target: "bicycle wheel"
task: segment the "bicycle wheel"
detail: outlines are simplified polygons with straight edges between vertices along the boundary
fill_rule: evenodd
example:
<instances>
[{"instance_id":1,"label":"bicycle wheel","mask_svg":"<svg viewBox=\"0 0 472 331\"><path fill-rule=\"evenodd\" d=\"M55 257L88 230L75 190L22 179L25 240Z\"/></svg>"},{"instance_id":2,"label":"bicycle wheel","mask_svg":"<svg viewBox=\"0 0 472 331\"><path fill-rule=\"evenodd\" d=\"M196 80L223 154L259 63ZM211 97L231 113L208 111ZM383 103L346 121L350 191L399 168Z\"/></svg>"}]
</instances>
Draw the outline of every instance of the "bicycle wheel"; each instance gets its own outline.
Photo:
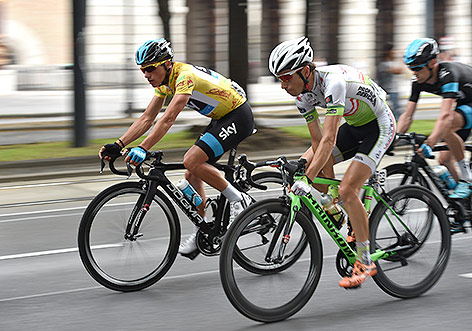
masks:
<instances>
[{"instance_id":1,"label":"bicycle wheel","mask_svg":"<svg viewBox=\"0 0 472 331\"><path fill-rule=\"evenodd\" d=\"M420 171L418 174L415 182L413 182L413 178L411 172L411 168L407 164L401 163L399 164L388 165L385 169L387 171L387 175L386 185L385 189L387 192L397 187L409 184L417 184L429 189L431 188L429 183Z\"/></svg>"},{"instance_id":2,"label":"bicycle wheel","mask_svg":"<svg viewBox=\"0 0 472 331\"><path fill-rule=\"evenodd\" d=\"M432 192L420 186L414 185L409 185L393 189L389 194L392 200L388 204L397 212L405 226L403 226L387 207L382 203L377 204L370 218L370 240L372 254L377 248L389 251L394 250L396 254L386 259L377 260L377 275L373 277L378 286L388 294L400 298L409 298L418 296L426 292L438 281L444 270L449 259L451 241L449 231L449 224L444 210L439 200L434 196Z\"/></svg>"},{"instance_id":3,"label":"bicycle wheel","mask_svg":"<svg viewBox=\"0 0 472 331\"><path fill-rule=\"evenodd\" d=\"M263 185L268 188L265 190L261 190L257 188L251 187L247 192L253 199L257 200L271 198L275 198L279 197L283 195L283 181L282 176L280 172L268 171L265 171L254 174L251 179L257 184Z\"/></svg>"},{"instance_id":4,"label":"bicycle wheel","mask_svg":"<svg viewBox=\"0 0 472 331\"><path fill-rule=\"evenodd\" d=\"M175 260L180 240L180 228L176 212L171 203L159 190L152 203L139 228L138 235L133 238L125 238L127 225L130 221L134 227L138 215L142 209L143 202L146 191L143 187L143 182L119 183L103 191L90 203L85 212L80 223L78 237L78 244L81 260L89 274L100 284L110 289L124 292L141 290L155 283L165 275Z\"/></svg>"},{"instance_id":5,"label":"bicycle wheel","mask_svg":"<svg viewBox=\"0 0 472 331\"><path fill-rule=\"evenodd\" d=\"M419 171L416 179L413 183L413 179L410 167L406 164L394 164L385 168L387 172L387 177L385 191L389 192L393 189L402 186L410 184L416 184L431 190L430 184L422 174ZM421 228L421 232L416 234L420 240L420 242L423 242L425 238L429 235L430 227L426 226ZM406 212L407 212L408 208L406 208L403 212L400 208L400 204L397 204L397 208L396 212L401 216ZM429 216L432 220L433 215L431 210L429 210ZM432 224L432 222L425 222L425 224Z\"/></svg>"},{"instance_id":6,"label":"bicycle wheel","mask_svg":"<svg viewBox=\"0 0 472 331\"><path fill-rule=\"evenodd\" d=\"M263 275L275 273L282 271L290 267L302 255L307 243L304 233L301 237L297 238L298 242L286 257L283 264L276 265L264 261L264 257L256 254L253 250L250 256L243 252L236 250L235 261L244 269L251 272ZM259 190L254 188L248 192L254 200L261 196L266 199L269 197L278 197L283 195L282 180L282 175L278 172L262 172L253 176L253 182L267 186L267 192ZM271 233L272 236L279 235L283 227L283 222L279 222L267 215L260 220L258 225L260 233ZM311 214L303 203L301 211L311 220ZM260 236L261 244L265 237ZM263 244L268 246L268 243Z\"/></svg>"},{"instance_id":7,"label":"bicycle wheel","mask_svg":"<svg viewBox=\"0 0 472 331\"><path fill-rule=\"evenodd\" d=\"M264 322L275 322L288 318L300 310L310 299L318 283L322 268L322 246L319 234L311 219L302 213L298 214L290 235L283 258L278 259L280 246L284 239L282 232L276 237L263 225L266 220L273 220L278 224L286 224L290 214L290 206L282 199L268 199L249 206L237 219L231 227L226 235L220 256L220 276L225 293L232 304L240 313L253 320ZM266 268L273 268L281 271L286 259L290 260L291 252L298 249L301 237L306 238L307 246L301 257L294 260L290 268L282 272L268 273L263 276L240 267L239 252L243 252L248 261L259 261ZM267 253L270 247L273 253Z\"/></svg>"}]
</instances>

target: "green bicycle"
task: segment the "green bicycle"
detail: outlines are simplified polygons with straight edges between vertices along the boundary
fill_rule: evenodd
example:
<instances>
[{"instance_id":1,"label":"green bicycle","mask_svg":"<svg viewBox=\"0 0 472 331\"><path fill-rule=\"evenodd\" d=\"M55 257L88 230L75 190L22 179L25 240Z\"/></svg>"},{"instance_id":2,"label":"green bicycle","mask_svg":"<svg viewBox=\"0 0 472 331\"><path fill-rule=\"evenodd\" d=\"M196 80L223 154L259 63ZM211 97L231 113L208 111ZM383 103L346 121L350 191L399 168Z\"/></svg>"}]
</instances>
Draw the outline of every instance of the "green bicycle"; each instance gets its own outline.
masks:
<instances>
[{"instance_id":1,"label":"green bicycle","mask_svg":"<svg viewBox=\"0 0 472 331\"><path fill-rule=\"evenodd\" d=\"M341 232L330 219L312 193L302 197L287 191L287 185L299 179L304 180L304 160L290 162L283 157L275 161L267 161L267 165L278 167L281 171L285 188L281 198L262 200L248 207L232 224L225 237L220 256L220 277L225 293L232 304L240 313L253 320L264 322L274 322L283 320L298 312L311 298L318 284L322 270L323 252L321 236L312 218L307 215L306 208L310 210L314 217L327 232L339 249L336 256L336 268L342 277L350 275L356 258L355 243L347 241ZM423 187L410 185L400 186L386 193L379 181L379 176L374 175L364 187L364 206L370 214L370 241L372 258L377 266L377 275L373 277L376 284L387 294L400 298L412 298L425 293L437 282L446 267L450 253L451 242L447 217L439 200L428 190ZM317 177L314 184L339 186L340 180ZM292 256L298 256L295 262Z\"/></svg>"}]
</instances>

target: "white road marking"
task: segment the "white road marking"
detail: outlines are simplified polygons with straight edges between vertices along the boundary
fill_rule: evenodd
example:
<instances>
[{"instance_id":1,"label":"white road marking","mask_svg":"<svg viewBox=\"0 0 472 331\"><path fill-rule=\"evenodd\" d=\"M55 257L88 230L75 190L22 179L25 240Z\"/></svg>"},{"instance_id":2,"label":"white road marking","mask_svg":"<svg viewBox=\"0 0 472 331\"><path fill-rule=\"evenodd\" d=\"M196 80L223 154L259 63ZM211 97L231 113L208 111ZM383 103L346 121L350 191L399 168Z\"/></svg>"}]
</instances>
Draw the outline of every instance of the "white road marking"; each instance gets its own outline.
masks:
<instances>
[{"instance_id":1,"label":"white road marking","mask_svg":"<svg viewBox=\"0 0 472 331\"><path fill-rule=\"evenodd\" d=\"M467 278L472 278L472 273L467 273L469 274L461 274L458 276L462 277Z\"/></svg>"}]
</instances>

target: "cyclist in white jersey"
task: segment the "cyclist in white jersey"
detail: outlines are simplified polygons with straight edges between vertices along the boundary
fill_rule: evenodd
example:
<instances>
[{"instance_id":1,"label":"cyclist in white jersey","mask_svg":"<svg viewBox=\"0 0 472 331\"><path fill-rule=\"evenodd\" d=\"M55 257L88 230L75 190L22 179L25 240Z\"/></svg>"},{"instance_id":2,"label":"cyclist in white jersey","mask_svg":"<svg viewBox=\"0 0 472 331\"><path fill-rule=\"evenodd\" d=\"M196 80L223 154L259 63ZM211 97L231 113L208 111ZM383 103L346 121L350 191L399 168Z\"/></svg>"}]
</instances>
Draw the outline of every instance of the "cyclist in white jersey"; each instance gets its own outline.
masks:
<instances>
[{"instance_id":1,"label":"cyclist in white jersey","mask_svg":"<svg viewBox=\"0 0 472 331\"><path fill-rule=\"evenodd\" d=\"M339 186L339 196L348 215L355 235L358 258L354 265L352 276L343 278L339 283L340 287L351 288L360 286L368 276L376 275L376 267L370 256L368 219L366 211L359 197L360 190L367 179L372 175L395 136L395 118L386 103L386 93L370 78L355 68L345 65L333 65L317 68L313 62L313 52L307 37L282 42L272 51L269 60L269 69L281 82L281 88L296 97L296 104L301 114L305 117L311 137L311 146L302 156L309 161L305 174L311 180L320 175L334 177L333 164L353 158ZM307 194L310 190L310 185L298 180L291 188L294 193L300 195ZM326 115L322 129L316 107L326 108ZM345 123L340 125L344 117Z\"/></svg>"}]
</instances>

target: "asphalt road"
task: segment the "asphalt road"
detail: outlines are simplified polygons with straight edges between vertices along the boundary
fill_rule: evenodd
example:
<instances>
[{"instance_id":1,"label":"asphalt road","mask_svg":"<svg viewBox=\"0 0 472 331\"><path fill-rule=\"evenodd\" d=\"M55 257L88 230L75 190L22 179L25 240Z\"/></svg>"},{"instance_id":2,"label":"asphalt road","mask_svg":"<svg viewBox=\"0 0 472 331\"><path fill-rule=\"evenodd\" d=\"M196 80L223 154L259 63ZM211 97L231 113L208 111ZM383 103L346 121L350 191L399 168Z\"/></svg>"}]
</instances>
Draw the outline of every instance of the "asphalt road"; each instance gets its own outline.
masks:
<instances>
[{"instance_id":1,"label":"asphalt road","mask_svg":"<svg viewBox=\"0 0 472 331\"><path fill-rule=\"evenodd\" d=\"M334 265L336 247L323 235L324 263L322 277L314 296L302 311L286 321L269 325L259 324L240 315L231 305L225 296L220 283L217 257L198 257L194 262L179 256L168 274L154 286L140 292L120 293L109 290L97 284L85 271L78 256L76 240L79 221L86 206L93 196L119 179L107 175L100 177L83 177L79 179L33 181L1 184L0 192L0 330L210 330L338 330L343 328L371 330L461 330L468 329L472 320L470 309L472 294L472 257L469 252L472 234L453 236L452 254L446 271L436 286L422 297L408 300L399 300L385 294L370 280L358 290L346 291L337 286L339 278ZM183 236L192 232L192 224L180 215ZM172 180L177 180L182 174L176 173ZM384 160L384 165L399 159ZM337 172L342 173L342 167Z\"/></svg>"}]
</instances>

